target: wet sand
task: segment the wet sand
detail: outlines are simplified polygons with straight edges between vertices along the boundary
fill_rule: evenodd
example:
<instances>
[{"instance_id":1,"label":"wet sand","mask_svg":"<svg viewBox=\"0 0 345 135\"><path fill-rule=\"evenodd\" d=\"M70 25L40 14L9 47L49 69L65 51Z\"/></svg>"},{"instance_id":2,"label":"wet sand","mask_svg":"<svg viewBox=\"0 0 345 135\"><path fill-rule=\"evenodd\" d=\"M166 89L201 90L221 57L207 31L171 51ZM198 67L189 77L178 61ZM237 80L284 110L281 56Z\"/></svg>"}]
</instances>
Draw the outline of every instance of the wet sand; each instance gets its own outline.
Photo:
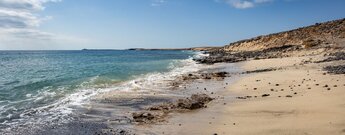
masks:
<instances>
[{"instance_id":1,"label":"wet sand","mask_svg":"<svg viewBox=\"0 0 345 135\"><path fill-rule=\"evenodd\" d=\"M322 70L323 67L329 65L344 64L344 61L321 63L309 63L304 61L315 61L321 58L321 56L315 56L311 57L293 57L273 59L257 60L252 60L238 63L236 64L246 71L271 68L280 68L279 70L241 75L241 78L231 84L225 85L226 79L221 83L225 87L223 90L219 88L213 97L219 97L210 103L207 108L183 113L176 113L170 114L167 122L162 122L154 124L138 125L135 128L139 134L203 134L207 135L220 134L229 134L246 135L251 134L255 135L280 134L292 134L296 135L317 134L345 134L345 76L342 74L339 75L329 74ZM216 82L204 82L204 85L211 85Z\"/></svg>"}]
</instances>

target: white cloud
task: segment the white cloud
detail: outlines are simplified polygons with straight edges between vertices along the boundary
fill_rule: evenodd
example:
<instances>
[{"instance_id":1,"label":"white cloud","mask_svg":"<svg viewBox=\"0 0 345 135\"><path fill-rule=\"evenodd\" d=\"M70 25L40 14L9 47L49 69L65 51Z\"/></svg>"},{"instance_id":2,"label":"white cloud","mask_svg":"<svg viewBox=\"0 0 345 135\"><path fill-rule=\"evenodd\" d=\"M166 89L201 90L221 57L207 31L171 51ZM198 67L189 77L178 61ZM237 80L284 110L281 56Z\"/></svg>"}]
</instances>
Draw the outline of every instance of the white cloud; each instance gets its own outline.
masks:
<instances>
[{"instance_id":1,"label":"white cloud","mask_svg":"<svg viewBox=\"0 0 345 135\"><path fill-rule=\"evenodd\" d=\"M61 0L0 0L0 32L1 36L5 36L7 34L6 36L24 37L36 38L35 37L35 36L41 38L40 36L46 37L49 35L53 35L51 34L47 34L46 32L42 32L35 29L43 22L43 21L52 18L48 16L46 16L42 17L37 14L37 12L45 10L43 4L49 2L57 2Z\"/></svg>"},{"instance_id":2,"label":"white cloud","mask_svg":"<svg viewBox=\"0 0 345 135\"><path fill-rule=\"evenodd\" d=\"M40 16L38 13L44 11L45 7L44 4L51 2L59 2L62 0L0 0L0 49L11 49L15 48L20 49L29 48L24 46L25 45L38 48L41 47L46 47L43 49L49 49L49 44L64 43L85 43L88 41L81 38L71 36L67 36L50 33L39 30L39 26L43 22L52 18L51 16Z\"/></svg>"},{"instance_id":3,"label":"white cloud","mask_svg":"<svg viewBox=\"0 0 345 135\"><path fill-rule=\"evenodd\" d=\"M85 38L75 37L71 35L65 35L49 33L34 29L33 29L11 28L0 28L0 50L3 49L56 49L60 49L60 44L67 45L65 44L74 45L83 45L94 42L92 40Z\"/></svg>"},{"instance_id":4,"label":"white cloud","mask_svg":"<svg viewBox=\"0 0 345 135\"><path fill-rule=\"evenodd\" d=\"M164 0L152 0L151 5L152 6L160 6L166 3L168 1Z\"/></svg>"},{"instance_id":5,"label":"white cloud","mask_svg":"<svg viewBox=\"0 0 345 135\"><path fill-rule=\"evenodd\" d=\"M41 22L43 19L40 18L36 16L29 12L19 11L8 10L0 9L0 27L5 28L27 28L38 27Z\"/></svg>"},{"instance_id":6,"label":"white cloud","mask_svg":"<svg viewBox=\"0 0 345 135\"><path fill-rule=\"evenodd\" d=\"M235 8L240 9L245 9L254 7L258 5L259 4L261 4L274 1L275 0L214 0L217 2L224 2Z\"/></svg>"},{"instance_id":7,"label":"white cloud","mask_svg":"<svg viewBox=\"0 0 345 135\"><path fill-rule=\"evenodd\" d=\"M62 0L0 0L0 8L4 9L13 10L20 10L31 11L35 11L44 10L44 8L43 4L50 2L58 2Z\"/></svg>"},{"instance_id":8,"label":"white cloud","mask_svg":"<svg viewBox=\"0 0 345 135\"><path fill-rule=\"evenodd\" d=\"M236 8L242 9L254 7L254 3L252 2L246 1L236 0L232 0L227 2Z\"/></svg>"}]
</instances>

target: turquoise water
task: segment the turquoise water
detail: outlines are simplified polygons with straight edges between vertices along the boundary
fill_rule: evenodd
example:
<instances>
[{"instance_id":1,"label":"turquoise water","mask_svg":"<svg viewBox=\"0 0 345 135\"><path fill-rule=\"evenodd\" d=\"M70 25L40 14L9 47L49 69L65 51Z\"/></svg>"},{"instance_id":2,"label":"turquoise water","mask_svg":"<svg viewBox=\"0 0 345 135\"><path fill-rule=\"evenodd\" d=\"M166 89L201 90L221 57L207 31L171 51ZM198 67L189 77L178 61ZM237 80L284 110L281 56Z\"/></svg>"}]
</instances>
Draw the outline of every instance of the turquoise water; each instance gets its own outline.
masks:
<instances>
[{"instance_id":1,"label":"turquoise water","mask_svg":"<svg viewBox=\"0 0 345 135\"><path fill-rule=\"evenodd\" d=\"M97 88L107 88L116 86L119 83L135 79L146 74L155 73L163 73L168 72L181 65L181 61L188 59L196 53L189 51L0 51L0 127L8 124L12 124L18 120L32 117L36 114L42 113L42 108L49 112L53 105L65 98L73 94L77 94L82 90L91 90Z\"/></svg>"}]
</instances>

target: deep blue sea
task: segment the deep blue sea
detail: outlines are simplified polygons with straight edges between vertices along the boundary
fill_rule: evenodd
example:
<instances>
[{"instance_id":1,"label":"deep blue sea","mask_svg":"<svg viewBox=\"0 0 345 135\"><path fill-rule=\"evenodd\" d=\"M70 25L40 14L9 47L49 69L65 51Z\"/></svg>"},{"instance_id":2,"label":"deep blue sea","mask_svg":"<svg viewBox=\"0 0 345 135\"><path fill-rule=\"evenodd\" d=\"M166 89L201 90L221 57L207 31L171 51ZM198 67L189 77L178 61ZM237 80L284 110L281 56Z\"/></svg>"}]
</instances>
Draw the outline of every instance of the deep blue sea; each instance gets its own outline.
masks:
<instances>
[{"instance_id":1,"label":"deep blue sea","mask_svg":"<svg viewBox=\"0 0 345 135\"><path fill-rule=\"evenodd\" d=\"M62 113L56 108L62 108L67 111L65 104L77 104L96 94L103 89L112 90L117 90L116 86L125 82L155 74L155 78L151 76L151 80L156 81L160 79L157 75L166 75L174 70L173 75L183 71L174 69L186 67L192 62L191 57L195 56L195 52L189 51L130 51L124 50L120 51L112 50L88 50L86 51L0 51L0 129L12 126L23 121L28 121L35 117L54 116L54 111Z\"/></svg>"}]
</instances>

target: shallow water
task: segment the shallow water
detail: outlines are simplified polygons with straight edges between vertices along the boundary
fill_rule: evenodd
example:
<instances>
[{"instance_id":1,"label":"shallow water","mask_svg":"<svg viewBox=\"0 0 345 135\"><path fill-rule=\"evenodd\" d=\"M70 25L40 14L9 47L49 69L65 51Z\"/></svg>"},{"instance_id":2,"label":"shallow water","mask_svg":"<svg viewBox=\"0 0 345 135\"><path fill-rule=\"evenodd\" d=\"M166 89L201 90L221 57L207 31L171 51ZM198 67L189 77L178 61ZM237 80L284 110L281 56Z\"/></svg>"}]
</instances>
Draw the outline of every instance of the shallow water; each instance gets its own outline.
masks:
<instances>
[{"instance_id":1,"label":"shallow water","mask_svg":"<svg viewBox=\"0 0 345 135\"><path fill-rule=\"evenodd\" d=\"M189 51L0 51L0 131L4 130L13 129L21 125L28 125L53 122L57 123L71 120L77 108L82 108L84 103L87 103L91 98L103 92L114 91L119 91L141 93L153 92L163 90L167 86L165 82L172 79L179 74L198 70L195 63L191 59L196 53Z\"/></svg>"}]
</instances>

